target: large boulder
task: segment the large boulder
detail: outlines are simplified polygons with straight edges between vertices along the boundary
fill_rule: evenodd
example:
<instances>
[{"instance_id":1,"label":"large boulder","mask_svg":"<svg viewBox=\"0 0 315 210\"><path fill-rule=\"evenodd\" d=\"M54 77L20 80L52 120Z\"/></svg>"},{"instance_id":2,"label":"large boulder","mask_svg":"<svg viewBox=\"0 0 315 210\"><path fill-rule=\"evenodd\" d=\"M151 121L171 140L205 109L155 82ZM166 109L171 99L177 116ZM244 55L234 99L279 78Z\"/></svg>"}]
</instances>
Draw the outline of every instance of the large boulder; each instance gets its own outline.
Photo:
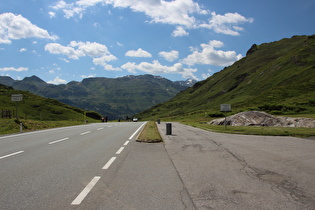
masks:
<instances>
[{"instance_id":1,"label":"large boulder","mask_svg":"<svg viewBox=\"0 0 315 210\"><path fill-rule=\"evenodd\" d=\"M281 117L277 117L264 112L258 111L245 111L247 112L243 112L227 117L225 122L225 118L216 119L209 122L209 124L220 125L224 125L226 122L226 125L239 126L260 126L283 127L302 127L315 128L315 119L305 118L301 118Z\"/></svg>"}]
</instances>

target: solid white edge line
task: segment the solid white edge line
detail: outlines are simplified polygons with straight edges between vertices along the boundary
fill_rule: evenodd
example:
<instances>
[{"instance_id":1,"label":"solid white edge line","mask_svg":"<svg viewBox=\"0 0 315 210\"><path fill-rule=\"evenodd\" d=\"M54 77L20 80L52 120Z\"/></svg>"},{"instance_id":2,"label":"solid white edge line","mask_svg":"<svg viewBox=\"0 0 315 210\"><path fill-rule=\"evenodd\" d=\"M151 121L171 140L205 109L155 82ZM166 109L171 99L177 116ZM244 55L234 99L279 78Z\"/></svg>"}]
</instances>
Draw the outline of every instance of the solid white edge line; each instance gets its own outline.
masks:
<instances>
[{"instance_id":1,"label":"solid white edge line","mask_svg":"<svg viewBox=\"0 0 315 210\"><path fill-rule=\"evenodd\" d=\"M89 131L85 132L80 134L80 135L84 135L90 133L92 131Z\"/></svg>"},{"instance_id":2,"label":"solid white edge line","mask_svg":"<svg viewBox=\"0 0 315 210\"><path fill-rule=\"evenodd\" d=\"M112 157L104 166L102 169L108 169L114 161L115 161L116 157Z\"/></svg>"},{"instance_id":3,"label":"solid white edge line","mask_svg":"<svg viewBox=\"0 0 315 210\"><path fill-rule=\"evenodd\" d=\"M88 194L99 180L102 177L98 176L95 176L90 182L83 190L75 199L71 204L72 205L80 205L83 200Z\"/></svg>"},{"instance_id":4,"label":"solid white edge line","mask_svg":"<svg viewBox=\"0 0 315 210\"><path fill-rule=\"evenodd\" d=\"M147 122L144 123L132 134L133 135L129 137L129 140L131 140L137 133Z\"/></svg>"},{"instance_id":5,"label":"solid white edge line","mask_svg":"<svg viewBox=\"0 0 315 210\"><path fill-rule=\"evenodd\" d=\"M122 147L115 153L118 154L119 154L123 151L124 147Z\"/></svg>"},{"instance_id":6,"label":"solid white edge line","mask_svg":"<svg viewBox=\"0 0 315 210\"><path fill-rule=\"evenodd\" d=\"M2 159L12 156L25 152L23 151L20 151L13 153L3 156L0 157L0 159Z\"/></svg>"},{"instance_id":7,"label":"solid white edge line","mask_svg":"<svg viewBox=\"0 0 315 210\"><path fill-rule=\"evenodd\" d=\"M49 143L49 144L53 144L64 141L70 139L68 137L58 140L50 142Z\"/></svg>"},{"instance_id":8,"label":"solid white edge line","mask_svg":"<svg viewBox=\"0 0 315 210\"><path fill-rule=\"evenodd\" d=\"M126 141L124 144L124 146L127 146L130 141Z\"/></svg>"}]
</instances>

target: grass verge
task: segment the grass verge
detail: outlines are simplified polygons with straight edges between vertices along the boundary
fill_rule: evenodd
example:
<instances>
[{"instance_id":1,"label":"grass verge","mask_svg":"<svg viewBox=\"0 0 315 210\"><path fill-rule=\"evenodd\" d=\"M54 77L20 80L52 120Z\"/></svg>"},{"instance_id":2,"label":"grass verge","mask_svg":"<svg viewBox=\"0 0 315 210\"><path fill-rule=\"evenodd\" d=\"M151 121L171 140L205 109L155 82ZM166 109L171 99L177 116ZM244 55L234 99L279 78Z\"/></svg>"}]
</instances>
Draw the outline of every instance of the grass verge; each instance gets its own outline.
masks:
<instances>
[{"instance_id":1,"label":"grass verge","mask_svg":"<svg viewBox=\"0 0 315 210\"><path fill-rule=\"evenodd\" d=\"M149 121L145 126L144 128L138 137L136 141L140 142L153 143L163 142L162 138L161 137L157 127L154 121Z\"/></svg>"},{"instance_id":2,"label":"grass verge","mask_svg":"<svg viewBox=\"0 0 315 210\"><path fill-rule=\"evenodd\" d=\"M305 128L299 127L301 128L281 127L270 127L248 126L228 126L227 125L226 130L224 126L206 124L202 124L194 122L185 122L184 124L203 129L216 132L227 133L235 134L254 135L258 135L279 136L286 136L303 137L303 138L310 137L314 137L315 135L315 129L313 128Z\"/></svg>"},{"instance_id":3,"label":"grass verge","mask_svg":"<svg viewBox=\"0 0 315 210\"><path fill-rule=\"evenodd\" d=\"M47 129L51 128L64 127L66 126L81 125L85 123L82 121L46 121L26 120L21 120L21 121L23 125L23 132L27 132L31 131ZM0 135L16 133L20 133L20 125L13 119L0 119Z\"/></svg>"}]
</instances>

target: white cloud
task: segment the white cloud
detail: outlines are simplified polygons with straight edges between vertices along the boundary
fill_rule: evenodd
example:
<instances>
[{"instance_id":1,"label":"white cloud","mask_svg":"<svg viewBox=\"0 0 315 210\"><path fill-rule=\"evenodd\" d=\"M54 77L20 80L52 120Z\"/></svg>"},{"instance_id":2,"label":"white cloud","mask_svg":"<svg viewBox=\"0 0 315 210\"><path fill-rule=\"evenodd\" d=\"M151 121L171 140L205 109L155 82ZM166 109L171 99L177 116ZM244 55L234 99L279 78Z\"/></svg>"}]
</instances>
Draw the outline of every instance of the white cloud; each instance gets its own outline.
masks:
<instances>
[{"instance_id":1,"label":"white cloud","mask_svg":"<svg viewBox=\"0 0 315 210\"><path fill-rule=\"evenodd\" d=\"M12 13L2 13L4 14L0 14L0 43L9 44L13 41L11 40L16 40L26 38L38 38L55 40L59 38L58 37L54 35L50 35L47 31L33 24L28 20L21 15L15 15Z\"/></svg>"},{"instance_id":2,"label":"white cloud","mask_svg":"<svg viewBox=\"0 0 315 210\"><path fill-rule=\"evenodd\" d=\"M27 49L26 48L22 48L18 51L23 52L27 51Z\"/></svg>"},{"instance_id":3,"label":"white cloud","mask_svg":"<svg viewBox=\"0 0 315 210\"><path fill-rule=\"evenodd\" d=\"M58 43L50 43L45 46L45 50L53 54L58 54L65 55L70 59L78 59L81 57L89 56L93 58L93 64L98 65L103 66L105 70L116 71L121 70L120 68L116 68L111 65L110 65L106 63L114 60L118 60L116 59L118 58L111 54L106 46L99 43L93 42L81 42L71 41L69 45L68 46L64 46ZM66 61L64 62L69 62L69 60L62 58L59 59Z\"/></svg>"},{"instance_id":4,"label":"white cloud","mask_svg":"<svg viewBox=\"0 0 315 210\"><path fill-rule=\"evenodd\" d=\"M133 57L152 57L152 55L148 52L140 48L136 51L135 50L131 50L125 53L126 56Z\"/></svg>"},{"instance_id":5,"label":"white cloud","mask_svg":"<svg viewBox=\"0 0 315 210\"><path fill-rule=\"evenodd\" d=\"M168 61L172 62L173 61L177 59L178 59L179 55L179 52L174 50L173 50L169 52L167 52L163 51L159 53L159 57L160 56L167 60Z\"/></svg>"},{"instance_id":6,"label":"white cloud","mask_svg":"<svg viewBox=\"0 0 315 210\"><path fill-rule=\"evenodd\" d=\"M56 17L56 13L51 11L49 12L48 13L50 17L51 18L55 18Z\"/></svg>"},{"instance_id":7,"label":"white cloud","mask_svg":"<svg viewBox=\"0 0 315 210\"><path fill-rule=\"evenodd\" d=\"M211 29L215 31L216 33L220 33L230 35L236 36L240 35L239 32L243 30L243 28L237 25L242 24L247 22L252 24L253 20L252 18L246 18L243 16L237 13L227 13L223 15L218 15L214 12L211 13L212 16L209 21L209 23L202 24L198 27L201 27Z\"/></svg>"},{"instance_id":8,"label":"white cloud","mask_svg":"<svg viewBox=\"0 0 315 210\"><path fill-rule=\"evenodd\" d=\"M158 1L154 0L103 0L107 4L111 4L113 7L128 8L136 12L142 12L152 19L150 22L184 26L188 28L193 28L196 24L196 19L191 15L194 13L202 14L206 14L208 12L201 9L200 5L192 0L178 0L168 1L162 0Z\"/></svg>"},{"instance_id":9,"label":"white cloud","mask_svg":"<svg viewBox=\"0 0 315 210\"><path fill-rule=\"evenodd\" d=\"M50 43L45 46L45 50L48 51L53 54L62 54L68 56L68 58L73 59L80 59L78 58L86 55L81 51L68 46L62 46L61 44L57 43Z\"/></svg>"},{"instance_id":10,"label":"white cloud","mask_svg":"<svg viewBox=\"0 0 315 210\"><path fill-rule=\"evenodd\" d=\"M212 76L214 72L213 71L209 69L207 73L203 73L202 76L203 79L207 79L208 77Z\"/></svg>"},{"instance_id":11,"label":"white cloud","mask_svg":"<svg viewBox=\"0 0 315 210\"><path fill-rule=\"evenodd\" d=\"M59 78L59 76L56 76L54 80L51 80L46 83L53 84L63 84L67 83L67 81L63 79Z\"/></svg>"},{"instance_id":12,"label":"white cloud","mask_svg":"<svg viewBox=\"0 0 315 210\"><path fill-rule=\"evenodd\" d=\"M81 42L71 41L69 45L68 46L64 46L58 43L50 43L45 46L45 50L48 51L53 54L62 54L67 56L68 58L73 59L79 59L79 57L89 56L92 57L97 57L105 55L110 55L110 53L105 45L100 44L95 42L91 43L92 42Z\"/></svg>"},{"instance_id":13,"label":"white cloud","mask_svg":"<svg viewBox=\"0 0 315 210\"><path fill-rule=\"evenodd\" d=\"M91 74L87 75L81 75L81 78L91 78L97 76L94 74Z\"/></svg>"},{"instance_id":14,"label":"white cloud","mask_svg":"<svg viewBox=\"0 0 315 210\"><path fill-rule=\"evenodd\" d=\"M177 26L175 30L172 32L172 36L175 37L189 36L188 35L190 34L181 26Z\"/></svg>"},{"instance_id":15,"label":"white cloud","mask_svg":"<svg viewBox=\"0 0 315 210\"><path fill-rule=\"evenodd\" d=\"M103 67L105 70L112 71L120 71L121 69L117 67L113 67L113 66L108 64L107 62L114 61L112 60L117 60L117 58L113 55L109 54L111 55L105 55L101 57L95 58L93 58L93 62L95 65L99 65Z\"/></svg>"},{"instance_id":16,"label":"white cloud","mask_svg":"<svg viewBox=\"0 0 315 210\"><path fill-rule=\"evenodd\" d=\"M237 55L235 51L227 51L217 50L214 48L219 48L224 46L223 42L215 40L211 40L208 44L201 44L201 46L202 50L200 51L195 50L189 55L181 61L185 64L192 66L196 64L203 64L221 66L227 66L232 64L236 61L242 58L242 55L240 54Z\"/></svg>"},{"instance_id":17,"label":"white cloud","mask_svg":"<svg viewBox=\"0 0 315 210\"><path fill-rule=\"evenodd\" d=\"M85 55L90 55L88 56L94 57L101 56L105 54L109 54L108 48L104 45L94 42L93 43L87 42L86 43L82 42L71 41L70 44L71 47L78 47L78 50L82 51Z\"/></svg>"},{"instance_id":18,"label":"white cloud","mask_svg":"<svg viewBox=\"0 0 315 210\"><path fill-rule=\"evenodd\" d=\"M125 69L131 73L135 73L138 71L137 70L145 72L151 74L163 74L170 73L181 74L183 78L192 78L197 80L198 78L192 73L197 72L197 69L188 68L184 68L182 64L181 63L177 63L172 66L166 66L162 65L156 60L155 59L152 63L144 62L139 63L141 64L136 64L133 62L129 62L121 66L122 69Z\"/></svg>"},{"instance_id":19,"label":"white cloud","mask_svg":"<svg viewBox=\"0 0 315 210\"><path fill-rule=\"evenodd\" d=\"M15 71L19 72L23 71L27 71L29 69L26 67L21 67L17 68L11 67L3 67L5 68L0 68L0 71Z\"/></svg>"},{"instance_id":20,"label":"white cloud","mask_svg":"<svg viewBox=\"0 0 315 210\"><path fill-rule=\"evenodd\" d=\"M158 23L174 25L179 25L184 26L187 28L192 28L196 27L196 20L193 14L195 13L204 15L209 13L208 11L201 9L200 5L192 0L176 0L170 1L162 0L158 1L154 0L79 0L69 4L62 0L59 0L55 5L50 7L54 10L63 10L65 18L70 18L77 15L82 18L84 11L88 8L94 6L101 3L111 5L115 8L129 8L135 12L141 12L145 14L150 18L149 22L154 23Z\"/></svg>"}]
</instances>

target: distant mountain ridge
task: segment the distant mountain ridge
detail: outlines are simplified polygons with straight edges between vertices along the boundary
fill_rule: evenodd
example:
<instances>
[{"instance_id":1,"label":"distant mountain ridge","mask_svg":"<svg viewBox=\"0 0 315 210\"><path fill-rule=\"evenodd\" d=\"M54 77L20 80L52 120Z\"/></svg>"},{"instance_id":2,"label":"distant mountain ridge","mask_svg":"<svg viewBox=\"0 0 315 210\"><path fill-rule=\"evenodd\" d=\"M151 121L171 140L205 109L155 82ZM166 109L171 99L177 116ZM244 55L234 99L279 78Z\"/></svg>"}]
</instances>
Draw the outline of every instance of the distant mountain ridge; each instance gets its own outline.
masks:
<instances>
[{"instance_id":1,"label":"distant mountain ridge","mask_svg":"<svg viewBox=\"0 0 315 210\"><path fill-rule=\"evenodd\" d=\"M204 80L181 92L174 98L162 104L157 105L146 111L139 113L138 117L150 118L151 116L160 117L191 115L198 113L220 113L220 104L231 104L233 111L255 110L266 111L273 114L315 113L315 35L309 36L296 36L269 43L265 43L258 45L254 44L248 51L245 57L236 62L232 65Z\"/></svg>"},{"instance_id":2,"label":"distant mountain ridge","mask_svg":"<svg viewBox=\"0 0 315 210\"><path fill-rule=\"evenodd\" d=\"M134 76L130 75L125 77L113 78L97 77L84 79L80 82L73 81L66 84L57 85L49 84L36 76L26 77L22 80L15 80L6 76L0 76L0 83L18 90L28 91L34 94L45 97L56 99L69 105L84 109L95 111L103 115L103 116L107 115L110 119L114 119L130 117L137 113L147 109L154 105L165 102L173 97L180 92L197 82L192 80L173 82L160 76L146 75Z\"/></svg>"}]
</instances>

